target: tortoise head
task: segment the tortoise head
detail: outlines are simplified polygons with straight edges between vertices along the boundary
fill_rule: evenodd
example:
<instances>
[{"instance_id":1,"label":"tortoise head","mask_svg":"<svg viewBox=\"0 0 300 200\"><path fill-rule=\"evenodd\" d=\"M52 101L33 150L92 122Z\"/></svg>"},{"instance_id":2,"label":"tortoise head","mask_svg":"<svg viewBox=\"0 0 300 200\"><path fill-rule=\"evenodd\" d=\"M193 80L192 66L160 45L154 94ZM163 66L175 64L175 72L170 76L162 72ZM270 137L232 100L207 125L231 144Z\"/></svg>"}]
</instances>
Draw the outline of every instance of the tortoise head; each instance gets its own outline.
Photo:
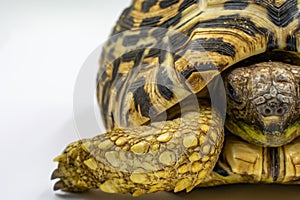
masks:
<instances>
[{"instance_id":1,"label":"tortoise head","mask_svg":"<svg viewBox=\"0 0 300 200\"><path fill-rule=\"evenodd\" d=\"M225 85L227 96L227 117L225 125L229 131L252 143L263 146L281 146L290 142L300 135L300 94L299 81L300 67L280 62L263 62L243 67L237 67L225 74Z\"/></svg>"}]
</instances>

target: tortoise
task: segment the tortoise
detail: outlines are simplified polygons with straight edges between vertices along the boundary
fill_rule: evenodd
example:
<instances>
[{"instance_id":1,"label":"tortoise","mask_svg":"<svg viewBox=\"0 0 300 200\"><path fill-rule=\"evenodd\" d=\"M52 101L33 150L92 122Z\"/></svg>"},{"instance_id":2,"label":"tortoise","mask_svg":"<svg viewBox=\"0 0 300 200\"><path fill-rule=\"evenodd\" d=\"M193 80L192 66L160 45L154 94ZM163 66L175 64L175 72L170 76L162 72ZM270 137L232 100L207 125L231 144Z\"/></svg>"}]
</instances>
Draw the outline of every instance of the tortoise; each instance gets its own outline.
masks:
<instances>
[{"instance_id":1,"label":"tortoise","mask_svg":"<svg viewBox=\"0 0 300 200\"><path fill-rule=\"evenodd\" d=\"M81 192L96 188L108 193L129 193L135 196L161 191L190 191L196 187L205 187L225 184L244 183L300 184L300 129L300 27L299 2L294 0L134 0L130 6L124 10L113 30L110 38L103 48L97 81L97 96L103 119L107 132L90 139L83 139L70 144L55 161L59 162L58 167L52 174L52 179L60 178L53 189L73 192Z\"/></svg>"}]
</instances>

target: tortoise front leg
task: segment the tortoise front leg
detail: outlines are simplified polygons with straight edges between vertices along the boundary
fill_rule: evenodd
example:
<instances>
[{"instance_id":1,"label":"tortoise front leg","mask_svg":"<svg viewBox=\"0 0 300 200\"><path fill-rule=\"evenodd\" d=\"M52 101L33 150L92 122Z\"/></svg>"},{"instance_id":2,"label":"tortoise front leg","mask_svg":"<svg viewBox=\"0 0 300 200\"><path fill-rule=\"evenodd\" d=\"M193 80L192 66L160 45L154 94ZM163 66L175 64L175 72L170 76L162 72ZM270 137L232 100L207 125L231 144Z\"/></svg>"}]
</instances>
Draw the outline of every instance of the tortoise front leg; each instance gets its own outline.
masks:
<instances>
[{"instance_id":1,"label":"tortoise front leg","mask_svg":"<svg viewBox=\"0 0 300 200\"><path fill-rule=\"evenodd\" d=\"M52 178L60 178L60 181L56 183L54 189L60 189L64 191L78 192L90 189L97 188L110 193L130 193L136 196L147 193L159 191L172 191L177 192L185 189L189 191L202 182L205 177L210 174L217 160L222 147L223 139L223 127L217 114L211 112L209 107L204 106L200 108L200 113L192 112L186 114L179 118L170 121L153 123L148 126L143 126L132 128L117 128L102 135L99 135L91 139L87 139L81 140L69 145L60 156L54 160L59 162L58 168L54 172Z\"/></svg>"},{"instance_id":2,"label":"tortoise front leg","mask_svg":"<svg viewBox=\"0 0 300 200\"><path fill-rule=\"evenodd\" d=\"M261 147L244 141L236 136L228 135L222 152L213 172L199 185L202 186L210 186L226 184L245 183L289 184L300 184L300 137L297 138L292 142L286 145L278 147Z\"/></svg>"},{"instance_id":3,"label":"tortoise front leg","mask_svg":"<svg viewBox=\"0 0 300 200\"><path fill-rule=\"evenodd\" d=\"M262 181L265 177L267 172L263 171L265 170L266 154L265 148L249 143L244 141L238 137L230 134L226 134L225 139L224 146L222 152L218 161L212 173L205 179L200 186L211 186L227 184L244 183L257 183Z\"/></svg>"},{"instance_id":4,"label":"tortoise front leg","mask_svg":"<svg viewBox=\"0 0 300 200\"><path fill-rule=\"evenodd\" d=\"M286 184L300 184L300 137L298 137L292 142L282 147L282 151L284 156L284 161L283 159L285 169L283 173L283 175L282 182Z\"/></svg>"}]
</instances>

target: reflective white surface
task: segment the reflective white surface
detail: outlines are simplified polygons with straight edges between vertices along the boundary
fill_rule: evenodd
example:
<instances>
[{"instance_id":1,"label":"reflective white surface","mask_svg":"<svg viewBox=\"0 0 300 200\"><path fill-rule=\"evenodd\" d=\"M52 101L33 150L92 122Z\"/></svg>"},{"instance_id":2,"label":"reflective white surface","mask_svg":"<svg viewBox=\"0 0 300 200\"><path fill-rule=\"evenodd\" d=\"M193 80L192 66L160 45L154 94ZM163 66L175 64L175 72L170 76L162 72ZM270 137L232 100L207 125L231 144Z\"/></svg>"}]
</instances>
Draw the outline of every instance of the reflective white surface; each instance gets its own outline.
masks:
<instances>
[{"instance_id":1,"label":"reflective white surface","mask_svg":"<svg viewBox=\"0 0 300 200\"><path fill-rule=\"evenodd\" d=\"M29 0L25 1L19 0L0 0L0 125L1 142L0 151L1 199L19 200L54 199L112 199L195 199L251 199L264 196L274 199L295 199L300 193L300 187L296 186L287 187L283 186L230 186L195 190L189 194L181 193L176 195L165 192L134 198L128 195L110 195L97 191L81 194L70 194L54 193L52 189L54 182L50 180L51 171L57 166L51 160L60 153L67 144L79 138L73 120L73 92L77 75L84 61L97 46L104 42L121 11L129 4L130 0L123 1L115 0L104 1L96 0L47 0L39 1ZM91 129L86 136L95 134ZM81 119L85 119L85 111L83 110Z\"/></svg>"}]
</instances>

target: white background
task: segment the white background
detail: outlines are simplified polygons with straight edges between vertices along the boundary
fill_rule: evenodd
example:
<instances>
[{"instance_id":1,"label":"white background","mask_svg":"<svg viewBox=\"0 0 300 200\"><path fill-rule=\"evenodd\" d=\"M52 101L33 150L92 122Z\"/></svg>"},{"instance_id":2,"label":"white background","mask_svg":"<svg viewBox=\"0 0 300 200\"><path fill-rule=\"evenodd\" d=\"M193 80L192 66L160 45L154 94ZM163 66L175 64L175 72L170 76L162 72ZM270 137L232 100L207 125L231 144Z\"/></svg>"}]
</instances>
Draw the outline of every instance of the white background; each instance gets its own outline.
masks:
<instances>
[{"instance_id":1,"label":"white background","mask_svg":"<svg viewBox=\"0 0 300 200\"><path fill-rule=\"evenodd\" d=\"M1 135L0 154L0 199L22 200L53 199L134 199L128 195L111 195L96 191L80 194L53 193L52 189L54 182L50 180L51 171L57 166L52 161L55 156L59 154L68 143L79 139L73 120L73 92L77 76L84 62L93 50L103 43L108 36L112 27L123 9L129 4L130 0L123 1L117 0L102 1L98 0L30 0L23 1L18 0L0 0L0 131ZM164 192L153 195L144 196L136 199L231 199L250 199L262 197L266 199L293 199L300 194L300 186L245 186L229 186L196 190L189 194L181 193L176 195ZM87 136L93 136L95 130L87 125ZM90 77L93 82L94 77Z\"/></svg>"}]
</instances>

